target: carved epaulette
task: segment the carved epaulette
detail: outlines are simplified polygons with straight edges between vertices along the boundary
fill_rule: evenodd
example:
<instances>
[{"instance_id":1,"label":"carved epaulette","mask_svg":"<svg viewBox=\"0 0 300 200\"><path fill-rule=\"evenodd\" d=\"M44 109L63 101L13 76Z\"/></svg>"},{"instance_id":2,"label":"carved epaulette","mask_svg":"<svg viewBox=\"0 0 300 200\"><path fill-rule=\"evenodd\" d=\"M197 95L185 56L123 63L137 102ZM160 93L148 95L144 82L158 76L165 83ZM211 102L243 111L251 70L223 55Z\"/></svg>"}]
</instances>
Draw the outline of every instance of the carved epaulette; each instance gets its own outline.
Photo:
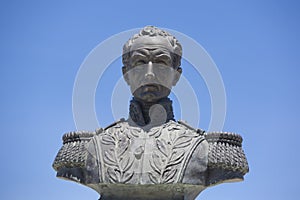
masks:
<instances>
[{"instance_id":1,"label":"carved epaulette","mask_svg":"<svg viewBox=\"0 0 300 200\"><path fill-rule=\"evenodd\" d=\"M62 140L63 140L63 144L70 143L68 142L83 141L90 140L94 135L95 137L95 132L83 131L75 131L77 132L73 131L75 132L70 132L63 135Z\"/></svg>"},{"instance_id":2,"label":"carved epaulette","mask_svg":"<svg viewBox=\"0 0 300 200\"><path fill-rule=\"evenodd\" d=\"M118 123L125 122L125 120L126 119L122 118L121 119L109 125L105 128L103 129L106 130L118 124Z\"/></svg>"},{"instance_id":3,"label":"carved epaulette","mask_svg":"<svg viewBox=\"0 0 300 200\"><path fill-rule=\"evenodd\" d=\"M95 132L83 131L78 131L74 132L71 132L64 134L62 138L63 140L63 145L57 154L53 164L53 168L57 171L62 168L69 168L84 167L85 165L87 153L86 150L87 144L96 133Z\"/></svg>"},{"instance_id":4,"label":"carved epaulette","mask_svg":"<svg viewBox=\"0 0 300 200\"><path fill-rule=\"evenodd\" d=\"M242 141L243 141L242 137L238 134L227 132L208 132L210 133L206 133L205 136L206 140L210 143L226 144L231 145L237 146L241 147L242 145Z\"/></svg>"},{"instance_id":5,"label":"carved epaulette","mask_svg":"<svg viewBox=\"0 0 300 200\"><path fill-rule=\"evenodd\" d=\"M205 138L209 144L208 166L211 168L220 168L224 170L238 171L242 174L246 174L249 170L248 164L242 147L242 141L243 141L241 136L237 134L225 132L213 132L205 134Z\"/></svg>"},{"instance_id":6,"label":"carved epaulette","mask_svg":"<svg viewBox=\"0 0 300 200\"><path fill-rule=\"evenodd\" d=\"M200 129L196 129L189 125L186 121L180 120L179 119L178 123L185 126L186 127L191 130L193 130L199 134L200 135L204 135L205 131Z\"/></svg>"}]
</instances>

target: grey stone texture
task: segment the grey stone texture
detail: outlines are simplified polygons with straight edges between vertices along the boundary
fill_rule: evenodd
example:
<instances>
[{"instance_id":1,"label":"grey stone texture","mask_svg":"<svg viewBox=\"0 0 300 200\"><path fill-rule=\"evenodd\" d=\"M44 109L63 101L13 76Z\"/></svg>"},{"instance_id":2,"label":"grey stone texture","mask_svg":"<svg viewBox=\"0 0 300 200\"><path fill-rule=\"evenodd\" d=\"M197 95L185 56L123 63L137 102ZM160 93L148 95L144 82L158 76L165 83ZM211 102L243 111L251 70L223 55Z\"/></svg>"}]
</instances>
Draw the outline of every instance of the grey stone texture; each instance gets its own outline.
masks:
<instances>
[{"instance_id":1,"label":"grey stone texture","mask_svg":"<svg viewBox=\"0 0 300 200\"><path fill-rule=\"evenodd\" d=\"M166 32L154 27L145 27L140 33L134 36L124 46L123 61L124 65L123 69L124 77L131 88L133 96L130 106L128 120L122 119L105 128L100 128L93 132L85 131L78 131L67 133L63 136L63 144L54 161L53 167L57 172L57 177L77 182L96 190L101 196L101 200L138 199L146 199L150 200L167 199L171 200L194 199L205 188L219 183L239 181L243 180L244 175L249 171L248 164L242 148L242 137L238 134L223 132L217 132L207 133L200 129L195 129L182 121L175 121L173 113L172 102L168 97L172 88L179 79L182 70L180 66L181 52L181 46L175 38ZM159 78L166 75L166 72L173 75L167 76L172 81L159 82ZM127 74L131 68L135 69L140 67L139 73ZM149 81L148 72L152 73ZM130 49L136 44L136 49ZM139 78L143 83L137 83ZM162 60L157 60L162 56Z\"/></svg>"}]
</instances>

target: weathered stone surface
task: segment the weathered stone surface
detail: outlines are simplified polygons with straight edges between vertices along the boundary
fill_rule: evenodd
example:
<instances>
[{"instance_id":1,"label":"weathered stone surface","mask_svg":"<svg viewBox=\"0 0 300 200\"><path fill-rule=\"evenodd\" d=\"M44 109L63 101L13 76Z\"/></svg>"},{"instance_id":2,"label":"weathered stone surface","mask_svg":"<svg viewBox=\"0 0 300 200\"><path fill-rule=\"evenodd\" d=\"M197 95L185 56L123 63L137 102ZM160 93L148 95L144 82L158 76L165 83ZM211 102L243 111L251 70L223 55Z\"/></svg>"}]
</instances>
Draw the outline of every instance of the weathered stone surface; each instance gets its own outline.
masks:
<instances>
[{"instance_id":1,"label":"weathered stone surface","mask_svg":"<svg viewBox=\"0 0 300 200\"><path fill-rule=\"evenodd\" d=\"M101 195L101 199L147 199L151 200L162 199L178 200L185 199L193 199L203 190L209 186L225 182L240 181L248 171L248 164L242 148L242 137L236 134L223 132L206 133L199 129L194 129L181 120L177 122L174 118L171 100L166 97L170 94L172 86L176 84L182 71L180 67L181 47L179 43L174 37L163 31L154 27L146 27L124 45L123 66L124 78L130 86L134 97L131 102L128 120L123 119L103 129L99 129L93 132L73 132L63 135L63 144L56 157L52 167L57 171L58 177L81 183L95 190ZM129 72L132 68L137 71Z\"/></svg>"}]
</instances>

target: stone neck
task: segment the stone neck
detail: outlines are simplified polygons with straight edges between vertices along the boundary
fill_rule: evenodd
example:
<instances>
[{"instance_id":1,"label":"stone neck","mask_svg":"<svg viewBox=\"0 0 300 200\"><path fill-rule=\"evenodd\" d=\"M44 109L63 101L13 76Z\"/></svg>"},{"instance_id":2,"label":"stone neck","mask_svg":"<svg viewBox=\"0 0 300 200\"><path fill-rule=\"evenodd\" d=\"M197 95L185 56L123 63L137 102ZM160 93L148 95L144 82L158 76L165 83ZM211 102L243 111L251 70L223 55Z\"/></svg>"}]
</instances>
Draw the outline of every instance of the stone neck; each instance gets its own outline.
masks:
<instances>
[{"instance_id":1,"label":"stone neck","mask_svg":"<svg viewBox=\"0 0 300 200\"><path fill-rule=\"evenodd\" d=\"M159 118L159 120L164 120L160 123L165 123L171 120L174 120L174 117L172 105L172 101L168 98L164 98L156 102L146 102L140 101L133 97L133 98L130 102L129 114L131 119L138 125L140 126L144 126L150 123L151 121L151 112L149 112L151 107L155 105L156 106L160 106L164 108L165 114L166 116L162 118ZM157 118L154 114L154 116L156 121L158 119Z\"/></svg>"}]
</instances>

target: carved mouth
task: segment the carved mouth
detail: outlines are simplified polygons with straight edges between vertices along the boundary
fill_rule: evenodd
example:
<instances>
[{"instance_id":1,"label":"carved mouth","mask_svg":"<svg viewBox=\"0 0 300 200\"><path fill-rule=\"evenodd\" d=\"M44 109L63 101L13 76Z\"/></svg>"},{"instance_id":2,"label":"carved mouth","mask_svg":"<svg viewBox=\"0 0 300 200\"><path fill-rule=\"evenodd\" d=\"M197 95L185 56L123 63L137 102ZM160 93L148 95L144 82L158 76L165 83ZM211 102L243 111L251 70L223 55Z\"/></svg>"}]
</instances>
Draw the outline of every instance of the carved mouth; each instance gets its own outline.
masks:
<instances>
[{"instance_id":1,"label":"carved mouth","mask_svg":"<svg viewBox=\"0 0 300 200\"><path fill-rule=\"evenodd\" d=\"M142 91L145 92L155 92L159 91L159 89L158 85L150 84L146 84L148 85L143 85L142 87Z\"/></svg>"}]
</instances>

